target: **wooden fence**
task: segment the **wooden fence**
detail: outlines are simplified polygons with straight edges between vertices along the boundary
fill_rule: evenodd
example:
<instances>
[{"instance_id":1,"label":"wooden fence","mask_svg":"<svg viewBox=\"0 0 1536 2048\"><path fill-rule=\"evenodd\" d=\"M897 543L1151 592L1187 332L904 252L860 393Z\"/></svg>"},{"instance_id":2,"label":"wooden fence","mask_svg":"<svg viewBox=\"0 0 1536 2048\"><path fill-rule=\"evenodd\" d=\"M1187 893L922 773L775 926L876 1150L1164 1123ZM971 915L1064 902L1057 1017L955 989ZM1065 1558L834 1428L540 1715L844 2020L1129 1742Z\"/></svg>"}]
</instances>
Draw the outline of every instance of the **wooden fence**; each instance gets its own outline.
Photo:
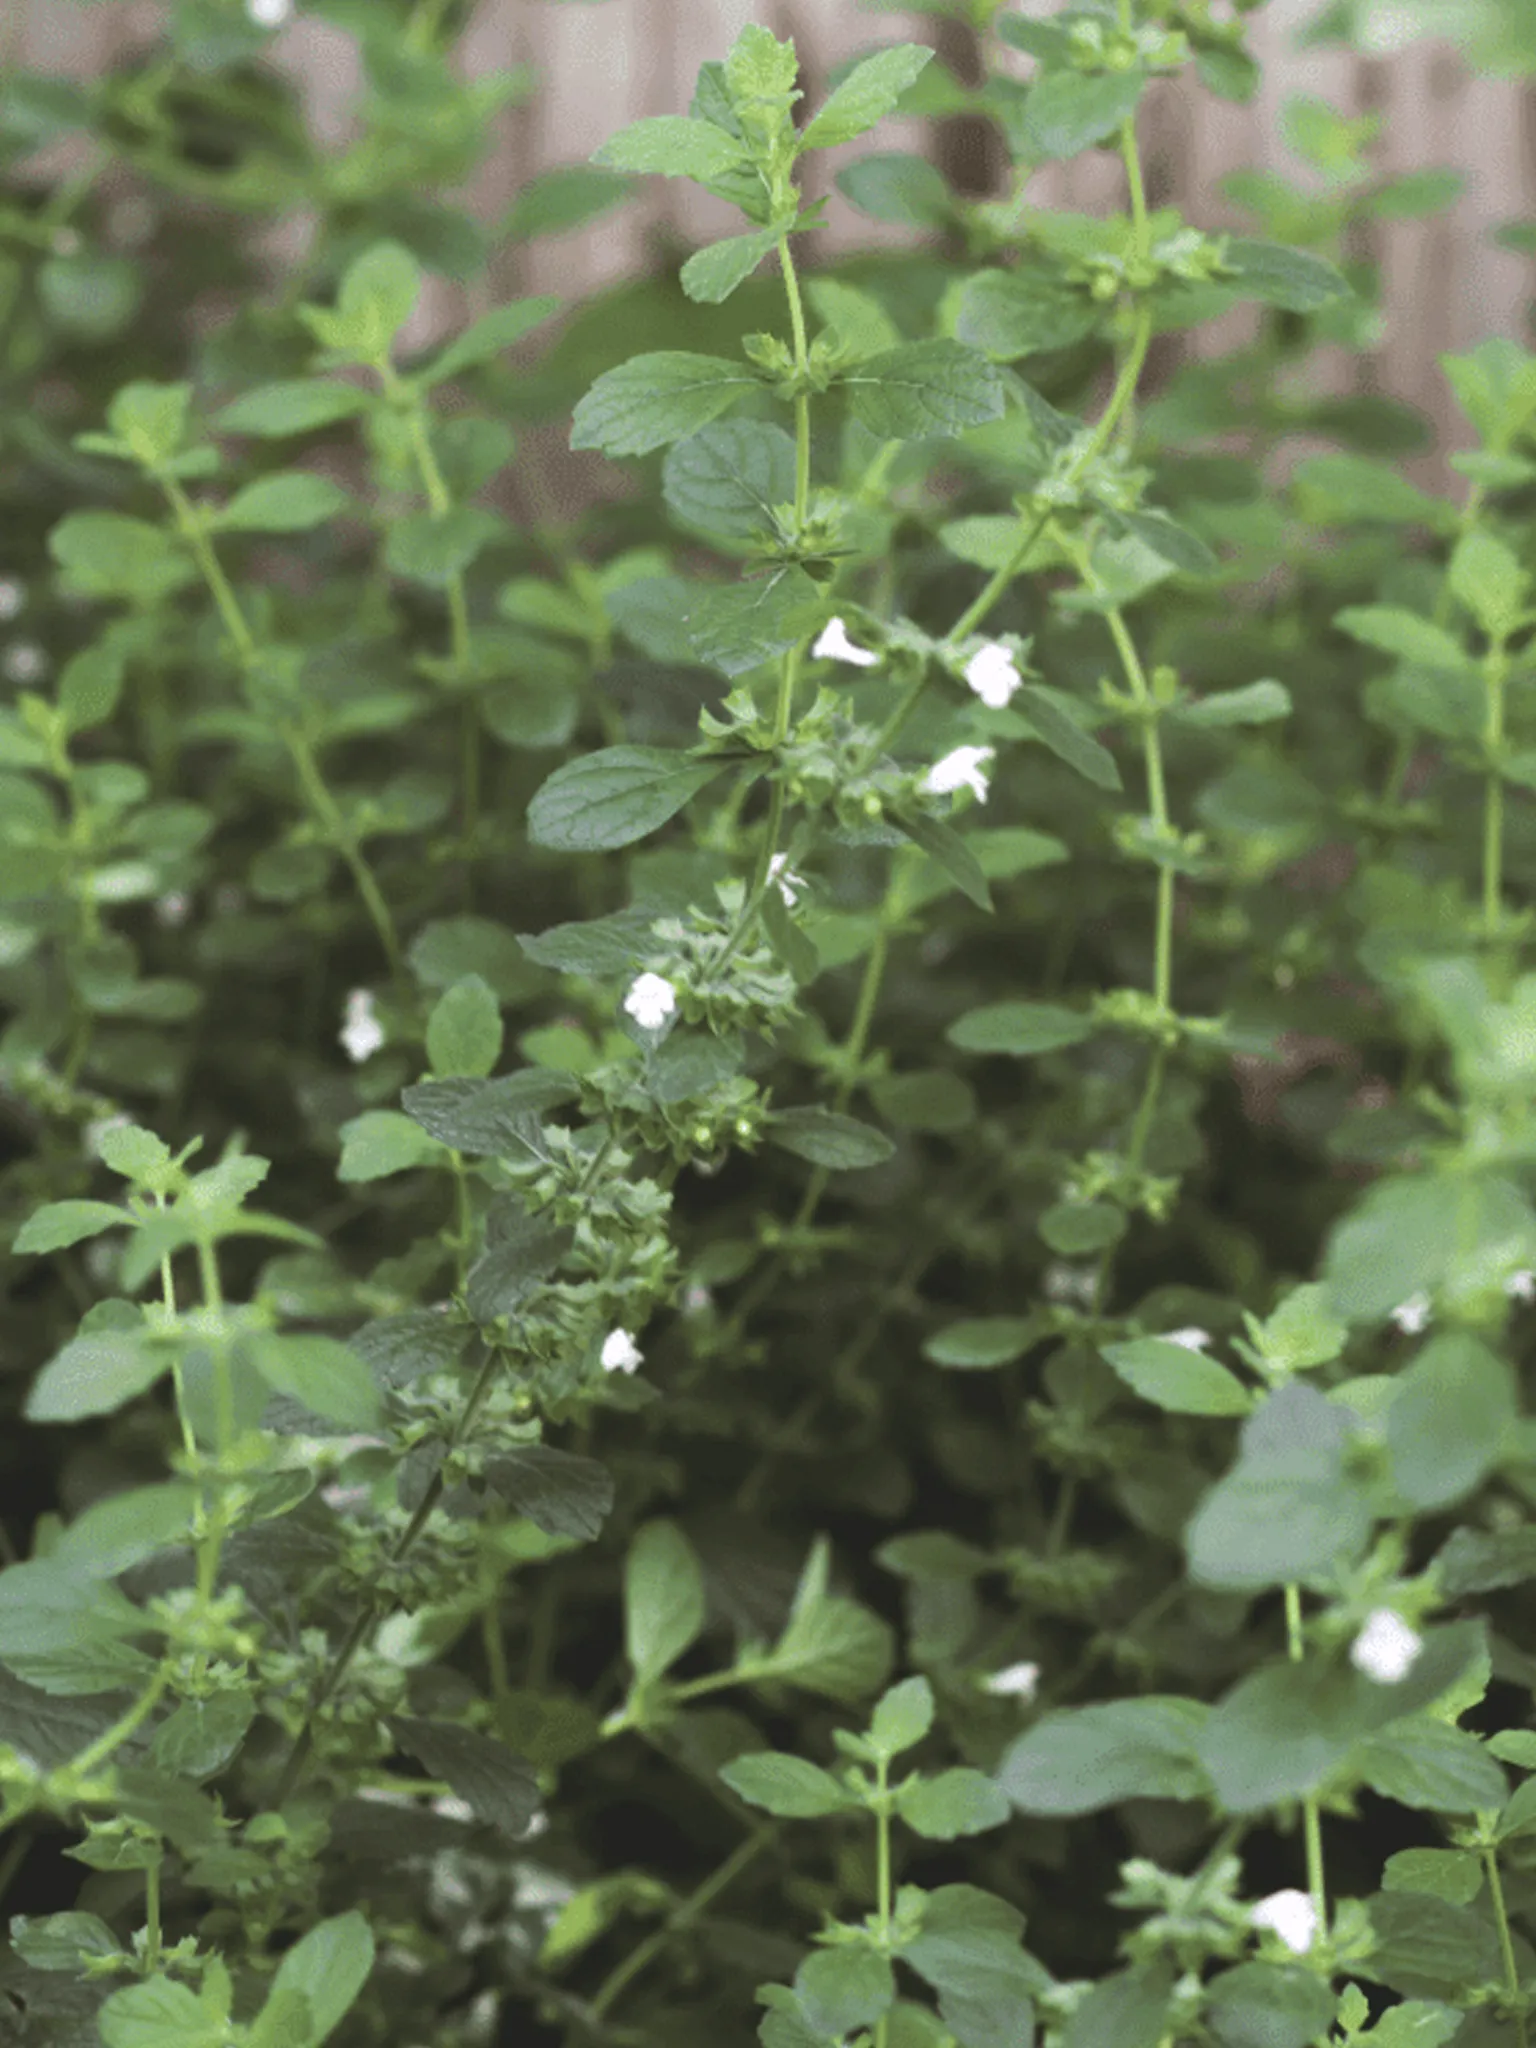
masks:
<instances>
[{"instance_id":1,"label":"wooden fence","mask_svg":"<svg viewBox=\"0 0 1536 2048\"><path fill-rule=\"evenodd\" d=\"M1281 109L1294 94L1316 95L1346 114L1380 111L1385 125L1373 159L1384 170L1451 165L1467 179L1454 210L1432 220L1371 223L1369 250L1383 265L1384 321L1374 356L1320 361L1317 377L1325 390L1379 389L1426 409L1460 446L1465 440L1435 359L1493 333L1530 341L1533 262L1489 240L1498 224L1536 216L1536 91L1520 82L1474 76L1446 44L1419 41L1381 58L1296 46L1298 31L1321 11L1322 0L1273 0L1249 25L1265 74L1256 100L1241 108L1209 96L1192 76L1154 83L1142 117L1151 193L1203 227L1252 227L1217 191L1223 175L1240 166L1270 169L1305 189L1320 190L1321 177L1285 148ZM460 50L464 67L477 74L526 62L541 81L536 98L503 114L496 148L468 195L480 216L494 220L530 174L582 159L626 119L686 108L698 62L722 54L748 19L794 35L814 97L832 64L866 46L907 38L945 42L947 26L924 14L878 12L856 0L479 0ZM498 290L555 291L569 301L644 264L652 231L662 225L694 241L740 224L729 208L679 181L655 179L625 208L568 236L524 249L489 283ZM11 54L43 69L85 76L154 30L161 11L155 0L84 6L73 0L0 0L14 10ZM303 82L320 134L343 139L359 81L354 43L298 6L272 44L271 59ZM1113 155L1102 151L1036 173L1031 200L1089 211L1121 204L1121 171ZM907 231L876 226L835 197L821 253L904 240ZM927 123L887 122L876 147L924 150L935 140ZM1241 338L1253 315L1239 311L1198 337L1195 347L1222 351ZM451 312L451 294L423 310L429 325ZM823 178L863 147L829 153ZM1026 12L1050 14L1053 0L1029 0Z\"/></svg>"}]
</instances>

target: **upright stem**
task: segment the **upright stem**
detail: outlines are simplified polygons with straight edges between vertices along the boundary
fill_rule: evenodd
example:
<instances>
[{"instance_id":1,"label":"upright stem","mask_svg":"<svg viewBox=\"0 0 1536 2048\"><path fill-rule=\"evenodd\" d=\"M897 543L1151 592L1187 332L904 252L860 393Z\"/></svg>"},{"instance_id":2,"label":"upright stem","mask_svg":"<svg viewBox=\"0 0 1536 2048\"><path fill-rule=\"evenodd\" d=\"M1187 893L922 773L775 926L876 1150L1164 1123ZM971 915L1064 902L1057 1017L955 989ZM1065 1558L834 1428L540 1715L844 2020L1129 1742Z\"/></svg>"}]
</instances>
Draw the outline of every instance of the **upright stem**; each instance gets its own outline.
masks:
<instances>
[{"instance_id":1,"label":"upright stem","mask_svg":"<svg viewBox=\"0 0 1536 2048\"><path fill-rule=\"evenodd\" d=\"M1485 780L1483 851L1483 922L1485 938L1493 940L1502 924L1501 900L1503 819L1503 787L1499 768L1490 761ZM1504 734L1504 691L1508 660L1502 640L1491 646L1484 660L1485 704L1484 741L1491 754L1502 745Z\"/></svg>"},{"instance_id":2,"label":"upright stem","mask_svg":"<svg viewBox=\"0 0 1536 2048\"><path fill-rule=\"evenodd\" d=\"M887 1802L889 1761L882 1757L877 1765L877 1791L880 1799L875 1812L877 1832L877 1902L878 1934L883 1949L890 1939L892 1928L892 1883L890 1814ZM889 2014L885 2013L877 2022L875 2033L875 2048L887 2048L889 2029Z\"/></svg>"},{"instance_id":3,"label":"upright stem","mask_svg":"<svg viewBox=\"0 0 1536 2048\"><path fill-rule=\"evenodd\" d=\"M1484 1844L1481 1855L1495 1919L1505 1977L1506 1988L1510 1997L1519 2048L1529 2048L1527 2020L1523 2004L1515 2005L1522 1997L1519 1973L1514 1953L1508 1915L1497 1858L1497 1849L1491 1844Z\"/></svg>"},{"instance_id":4,"label":"upright stem","mask_svg":"<svg viewBox=\"0 0 1536 2048\"><path fill-rule=\"evenodd\" d=\"M1319 1931L1326 1933L1328 1924L1326 1891L1319 1808L1315 1793L1307 1793L1302 1800L1308 1891L1316 1914ZM1292 1663L1301 1663L1304 1655L1299 1585L1292 1583L1284 1588L1288 1657Z\"/></svg>"}]
</instances>

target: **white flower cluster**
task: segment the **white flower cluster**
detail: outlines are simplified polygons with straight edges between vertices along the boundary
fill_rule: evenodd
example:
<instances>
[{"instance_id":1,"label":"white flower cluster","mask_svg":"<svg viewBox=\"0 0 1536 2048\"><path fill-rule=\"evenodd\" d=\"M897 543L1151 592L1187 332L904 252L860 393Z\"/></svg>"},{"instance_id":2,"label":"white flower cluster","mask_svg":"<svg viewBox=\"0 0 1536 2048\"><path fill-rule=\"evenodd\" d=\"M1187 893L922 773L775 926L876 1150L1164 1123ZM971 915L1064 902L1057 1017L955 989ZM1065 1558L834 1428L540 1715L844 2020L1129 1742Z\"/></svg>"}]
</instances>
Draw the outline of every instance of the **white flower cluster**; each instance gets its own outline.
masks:
<instances>
[{"instance_id":1,"label":"white flower cluster","mask_svg":"<svg viewBox=\"0 0 1536 2048\"><path fill-rule=\"evenodd\" d=\"M614 1328L605 1339L601 1353L601 1363L605 1372L621 1372L631 1375L644 1359L630 1332L621 1328Z\"/></svg>"},{"instance_id":2,"label":"white flower cluster","mask_svg":"<svg viewBox=\"0 0 1536 2048\"><path fill-rule=\"evenodd\" d=\"M804 877L787 867L788 855L782 852L772 855L769 866L769 877L773 879L786 906L793 907L797 900L799 891L806 886Z\"/></svg>"},{"instance_id":3,"label":"white flower cluster","mask_svg":"<svg viewBox=\"0 0 1536 2048\"><path fill-rule=\"evenodd\" d=\"M984 765L994 757L994 748L962 745L945 756L929 770L921 786L926 793L947 794L968 785L980 802L986 802L989 784Z\"/></svg>"},{"instance_id":4,"label":"white flower cluster","mask_svg":"<svg viewBox=\"0 0 1536 2048\"><path fill-rule=\"evenodd\" d=\"M881 658L878 653L859 647L849 637L843 620L839 615L829 621L814 643L811 651L813 658L837 660L853 666L866 667L877 665Z\"/></svg>"},{"instance_id":5,"label":"white flower cluster","mask_svg":"<svg viewBox=\"0 0 1536 2048\"><path fill-rule=\"evenodd\" d=\"M1423 1648L1422 1638L1391 1608L1377 1608L1370 1613L1351 1647L1350 1660L1356 1669L1378 1684L1393 1685L1401 1682L1416 1662Z\"/></svg>"},{"instance_id":6,"label":"white flower cluster","mask_svg":"<svg viewBox=\"0 0 1536 2048\"><path fill-rule=\"evenodd\" d=\"M972 655L965 666L964 675L968 686L984 704L993 709L1004 709L1021 684L1022 678L1011 654L1001 643L988 642Z\"/></svg>"},{"instance_id":7,"label":"white flower cluster","mask_svg":"<svg viewBox=\"0 0 1536 2048\"><path fill-rule=\"evenodd\" d=\"M1295 1888L1278 1890L1250 1908L1249 1921L1254 1927L1274 1932L1285 1946L1295 1954L1304 1954L1311 1948L1319 1929L1319 1917L1316 1906L1308 1894Z\"/></svg>"},{"instance_id":8,"label":"white flower cluster","mask_svg":"<svg viewBox=\"0 0 1536 2048\"><path fill-rule=\"evenodd\" d=\"M386 1043L386 1033L375 1011L375 999L371 991L364 989L353 989L346 999L345 1022L337 1038L355 1064L366 1060Z\"/></svg>"},{"instance_id":9,"label":"white flower cluster","mask_svg":"<svg viewBox=\"0 0 1536 2048\"><path fill-rule=\"evenodd\" d=\"M1427 1293L1420 1289L1391 1311L1390 1320L1405 1334L1416 1335L1422 1333L1432 1320L1432 1304ZM1536 1300L1536 1272L1522 1268L1510 1275L1504 1282L1504 1292L1507 1298L1529 1304Z\"/></svg>"},{"instance_id":10,"label":"white flower cluster","mask_svg":"<svg viewBox=\"0 0 1536 2048\"><path fill-rule=\"evenodd\" d=\"M645 1030L658 1030L677 1008L676 989L666 978L648 971L638 976L632 984L624 1000L623 1009Z\"/></svg>"}]
</instances>

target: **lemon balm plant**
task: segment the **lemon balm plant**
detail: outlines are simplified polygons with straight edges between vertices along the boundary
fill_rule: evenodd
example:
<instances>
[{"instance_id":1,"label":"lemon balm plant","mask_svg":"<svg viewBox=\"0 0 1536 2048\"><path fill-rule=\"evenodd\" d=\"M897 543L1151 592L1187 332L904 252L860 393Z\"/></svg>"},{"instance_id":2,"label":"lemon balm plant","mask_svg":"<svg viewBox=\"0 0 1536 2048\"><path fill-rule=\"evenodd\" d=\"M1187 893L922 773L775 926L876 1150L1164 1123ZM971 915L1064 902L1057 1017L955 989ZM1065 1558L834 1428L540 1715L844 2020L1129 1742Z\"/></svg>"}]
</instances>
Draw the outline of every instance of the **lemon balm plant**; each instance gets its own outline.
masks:
<instances>
[{"instance_id":1,"label":"lemon balm plant","mask_svg":"<svg viewBox=\"0 0 1536 2048\"><path fill-rule=\"evenodd\" d=\"M423 267L452 274L450 214L407 197L473 155L488 99L452 79L453 10L423 6L382 30L337 1L369 57L376 147L348 172L305 158L325 220L317 258L204 346L122 382L73 438L93 494L52 524L59 669L5 712L3 1072L31 1149L9 1172L19 1431L54 1491L27 1478L0 1581L0 1792L11 1922L0 2026L21 2041L157 2048L742 2040L789 2048L1143 2048L1526 2043L1532 1994L1527 1585L1536 1572L1520 1314L1536 1288L1528 1120L1529 582L1536 360L1501 337L1444 366L1475 439L1455 501L1414 490L1392 464L1423 432L1404 407L1309 400L1295 373L1313 342L1370 339L1375 277L1332 260L1347 227L1446 195L1370 174L1364 133L1312 102L1288 115L1297 151L1336 176L1328 204L1250 180L1257 235L1206 234L1148 198L1136 117L1154 76L1250 94L1241 15L1156 0L1025 13L972 7L986 82L968 92L914 44L864 56L807 111L794 46L755 24L700 74L690 111L635 123L511 220L568 221L649 173L688 176L741 211L743 230L572 318L531 375L502 360L562 309L522 298L412 352ZM887 113L965 109L995 121L1014 167L1003 199L962 203L919 160L867 153L835 181L866 212L950 229L944 250L819 274L804 261L819 151L863 138ZM566 527L551 517L513 431L556 416L575 447L640 467L632 495ZM1253 348L1146 389L1152 343L1248 301L1265 309ZM1088 147L1120 158L1123 216L1041 214L1030 173ZM191 7L156 78L241 81L253 28ZM1334 444L1282 472L1293 435ZM1285 1064L1303 1034L1334 1071Z\"/></svg>"}]
</instances>

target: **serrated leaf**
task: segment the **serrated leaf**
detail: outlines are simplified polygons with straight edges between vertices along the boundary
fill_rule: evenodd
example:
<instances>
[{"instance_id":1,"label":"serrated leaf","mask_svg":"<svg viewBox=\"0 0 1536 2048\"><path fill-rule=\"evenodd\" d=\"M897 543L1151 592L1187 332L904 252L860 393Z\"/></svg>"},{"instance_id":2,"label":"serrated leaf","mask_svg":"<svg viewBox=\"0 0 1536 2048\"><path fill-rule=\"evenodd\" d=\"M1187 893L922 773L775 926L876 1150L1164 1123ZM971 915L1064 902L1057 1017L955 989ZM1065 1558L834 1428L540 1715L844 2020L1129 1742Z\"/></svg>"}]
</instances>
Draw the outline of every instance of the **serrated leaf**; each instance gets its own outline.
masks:
<instances>
[{"instance_id":1,"label":"serrated leaf","mask_svg":"<svg viewBox=\"0 0 1536 2048\"><path fill-rule=\"evenodd\" d=\"M826 1170L861 1170L880 1164L891 1157L895 1147L883 1133L848 1116L813 1106L774 1112L764 1128L770 1142Z\"/></svg>"},{"instance_id":2,"label":"serrated leaf","mask_svg":"<svg viewBox=\"0 0 1536 2048\"><path fill-rule=\"evenodd\" d=\"M574 450L595 449L610 456L643 455L695 432L723 413L739 397L762 386L752 370L726 359L676 350L638 356L599 377L574 409L569 446Z\"/></svg>"},{"instance_id":3,"label":"serrated leaf","mask_svg":"<svg viewBox=\"0 0 1536 2048\"><path fill-rule=\"evenodd\" d=\"M765 578L700 589L683 621L695 656L730 677L745 673L810 637L826 616L826 603L815 581L800 567L789 564Z\"/></svg>"},{"instance_id":4,"label":"serrated leaf","mask_svg":"<svg viewBox=\"0 0 1536 2048\"><path fill-rule=\"evenodd\" d=\"M468 974L457 981L437 1000L427 1021L426 1053L435 1076L441 1077L488 1078L500 1057L504 1034L499 1005L490 987L479 974Z\"/></svg>"},{"instance_id":5,"label":"serrated leaf","mask_svg":"<svg viewBox=\"0 0 1536 2048\"><path fill-rule=\"evenodd\" d=\"M426 390L496 357L560 309L560 300L552 296L524 298L494 309L472 322L463 332L454 338L432 363L414 373L412 382Z\"/></svg>"},{"instance_id":6,"label":"serrated leaf","mask_svg":"<svg viewBox=\"0 0 1536 2048\"><path fill-rule=\"evenodd\" d=\"M590 162L619 171L689 177L698 180L712 179L744 162L748 154L745 144L709 122L686 116L663 115L643 118L624 127L591 154Z\"/></svg>"},{"instance_id":7,"label":"serrated leaf","mask_svg":"<svg viewBox=\"0 0 1536 2048\"><path fill-rule=\"evenodd\" d=\"M528 805L528 834L534 844L560 852L610 851L631 844L659 829L725 768L724 761L696 760L666 749L618 745L568 762L545 781Z\"/></svg>"},{"instance_id":8,"label":"serrated leaf","mask_svg":"<svg viewBox=\"0 0 1536 2048\"><path fill-rule=\"evenodd\" d=\"M395 1110L369 1110L340 1126L342 1147L336 1178L347 1185L365 1183L424 1166L449 1164L442 1147L412 1119Z\"/></svg>"},{"instance_id":9,"label":"serrated leaf","mask_svg":"<svg viewBox=\"0 0 1536 2048\"><path fill-rule=\"evenodd\" d=\"M151 1344L145 1335L118 1331L77 1335L43 1366L28 1395L24 1411L28 1420L41 1423L70 1422L115 1412L155 1384L171 1367L173 1355L168 1348Z\"/></svg>"},{"instance_id":10,"label":"serrated leaf","mask_svg":"<svg viewBox=\"0 0 1536 2048\"><path fill-rule=\"evenodd\" d=\"M892 822L931 857L978 908L990 912L993 908L986 876L970 847L951 824L917 811L892 814Z\"/></svg>"},{"instance_id":11,"label":"serrated leaf","mask_svg":"<svg viewBox=\"0 0 1536 2048\"><path fill-rule=\"evenodd\" d=\"M1153 1405L1173 1413L1221 1416L1246 1414L1252 1406L1252 1397L1233 1373L1201 1352L1154 1336L1098 1346L1102 1357L1131 1389Z\"/></svg>"},{"instance_id":12,"label":"serrated leaf","mask_svg":"<svg viewBox=\"0 0 1536 2048\"><path fill-rule=\"evenodd\" d=\"M827 1772L800 1757L772 1752L742 1754L723 1766L719 1774L722 1781L748 1803L784 1818L810 1818L857 1808L857 1798Z\"/></svg>"},{"instance_id":13,"label":"serrated leaf","mask_svg":"<svg viewBox=\"0 0 1536 2048\"><path fill-rule=\"evenodd\" d=\"M1140 71L1089 73L1058 69L1044 74L1030 87L1024 107L1020 138L1025 156L1038 162L1070 157L1118 132L1122 122L1134 115L1147 79Z\"/></svg>"},{"instance_id":14,"label":"serrated leaf","mask_svg":"<svg viewBox=\"0 0 1536 2048\"><path fill-rule=\"evenodd\" d=\"M882 222L926 229L943 227L954 214L954 202L942 173L924 157L902 152L887 152L864 156L840 170L833 179L834 187L861 213Z\"/></svg>"},{"instance_id":15,"label":"serrated leaf","mask_svg":"<svg viewBox=\"0 0 1536 2048\"><path fill-rule=\"evenodd\" d=\"M97 1236L108 1229L135 1226L136 1220L130 1211L117 1205L89 1200L69 1200L49 1204L34 1212L23 1225L13 1242L12 1249L16 1254L42 1254L61 1249Z\"/></svg>"},{"instance_id":16,"label":"serrated leaf","mask_svg":"<svg viewBox=\"0 0 1536 2048\"><path fill-rule=\"evenodd\" d=\"M1082 287L1071 283L1055 271L1033 267L1023 272L997 269L983 270L967 281L955 300L955 337L996 361L1011 362L1032 355L1076 346L1098 327L1104 310Z\"/></svg>"},{"instance_id":17,"label":"serrated leaf","mask_svg":"<svg viewBox=\"0 0 1536 2048\"><path fill-rule=\"evenodd\" d=\"M1228 238L1223 258L1244 296L1254 297L1293 313L1312 313L1336 297L1349 295L1350 287L1344 275L1331 263L1308 251L1252 238Z\"/></svg>"},{"instance_id":18,"label":"serrated leaf","mask_svg":"<svg viewBox=\"0 0 1536 2048\"><path fill-rule=\"evenodd\" d=\"M799 150L837 146L862 134L888 114L934 56L932 49L907 43L882 50L864 60L844 79L800 132Z\"/></svg>"},{"instance_id":19,"label":"serrated leaf","mask_svg":"<svg viewBox=\"0 0 1536 2048\"><path fill-rule=\"evenodd\" d=\"M347 1344L321 1335L293 1335L269 1331L248 1333L241 1345L262 1378L275 1392L289 1396L319 1416L352 1429L366 1430L377 1425L382 1407L379 1389L363 1358Z\"/></svg>"},{"instance_id":20,"label":"serrated leaf","mask_svg":"<svg viewBox=\"0 0 1536 2048\"><path fill-rule=\"evenodd\" d=\"M713 537L747 540L773 532L772 508L792 502L795 489L795 442L783 429L764 422L742 420L714 423L672 446L663 462L662 489L665 502L681 520Z\"/></svg>"},{"instance_id":21,"label":"serrated leaf","mask_svg":"<svg viewBox=\"0 0 1536 2048\"><path fill-rule=\"evenodd\" d=\"M1051 1713L1011 1745L998 1768L998 1785L1022 1812L1059 1816L1083 1815L1134 1798L1196 1799L1205 1795L1209 1785L1196 1751L1207 1710L1200 1702L1172 1696L1149 1696Z\"/></svg>"},{"instance_id":22,"label":"serrated leaf","mask_svg":"<svg viewBox=\"0 0 1536 2048\"><path fill-rule=\"evenodd\" d=\"M722 304L776 246L779 232L769 228L719 241L697 250L682 267L679 280L686 295L694 301L709 304Z\"/></svg>"},{"instance_id":23,"label":"serrated leaf","mask_svg":"<svg viewBox=\"0 0 1536 2048\"><path fill-rule=\"evenodd\" d=\"M477 1818L515 1838L524 1834L540 1803L538 1779L529 1763L489 1736L459 1724L414 1718L394 1717L389 1725L400 1747L423 1764L430 1775L444 1780L473 1810Z\"/></svg>"},{"instance_id":24,"label":"serrated leaf","mask_svg":"<svg viewBox=\"0 0 1536 2048\"><path fill-rule=\"evenodd\" d=\"M865 359L839 377L838 388L847 389L853 413L867 430L882 439L905 440L954 435L1001 417L1005 407L1005 390L999 370L984 357L956 340L941 339L908 344Z\"/></svg>"},{"instance_id":25,"label":"serrated leaf","mask_svg":"<svg viewBox=\"0 0 1536 2048\"><path fill-rule=\"evenodd\" d=\"M690 1647L705 1625L705 1596L702 1570L693 1547L673 1520L661 1519L646 1523L636 1534L626 1558L624 1584L626 1653L638 1684L660 1676Z\"/></svg>"},{"instance_id":26,"label":"serrated leaf","mask_svg":"<svg viewBox=\"0 0 1536 2048\"><path fill-rule=\"evenodd\" d=\"M596 1460L542 1444L526 1444L497 1455L486 1463L486 1480L515 1509L547 1534L570 1537L586 1543L596 1539L614 1501L613 1479L607 1468Z\"/></svg>"}]
</instances>

